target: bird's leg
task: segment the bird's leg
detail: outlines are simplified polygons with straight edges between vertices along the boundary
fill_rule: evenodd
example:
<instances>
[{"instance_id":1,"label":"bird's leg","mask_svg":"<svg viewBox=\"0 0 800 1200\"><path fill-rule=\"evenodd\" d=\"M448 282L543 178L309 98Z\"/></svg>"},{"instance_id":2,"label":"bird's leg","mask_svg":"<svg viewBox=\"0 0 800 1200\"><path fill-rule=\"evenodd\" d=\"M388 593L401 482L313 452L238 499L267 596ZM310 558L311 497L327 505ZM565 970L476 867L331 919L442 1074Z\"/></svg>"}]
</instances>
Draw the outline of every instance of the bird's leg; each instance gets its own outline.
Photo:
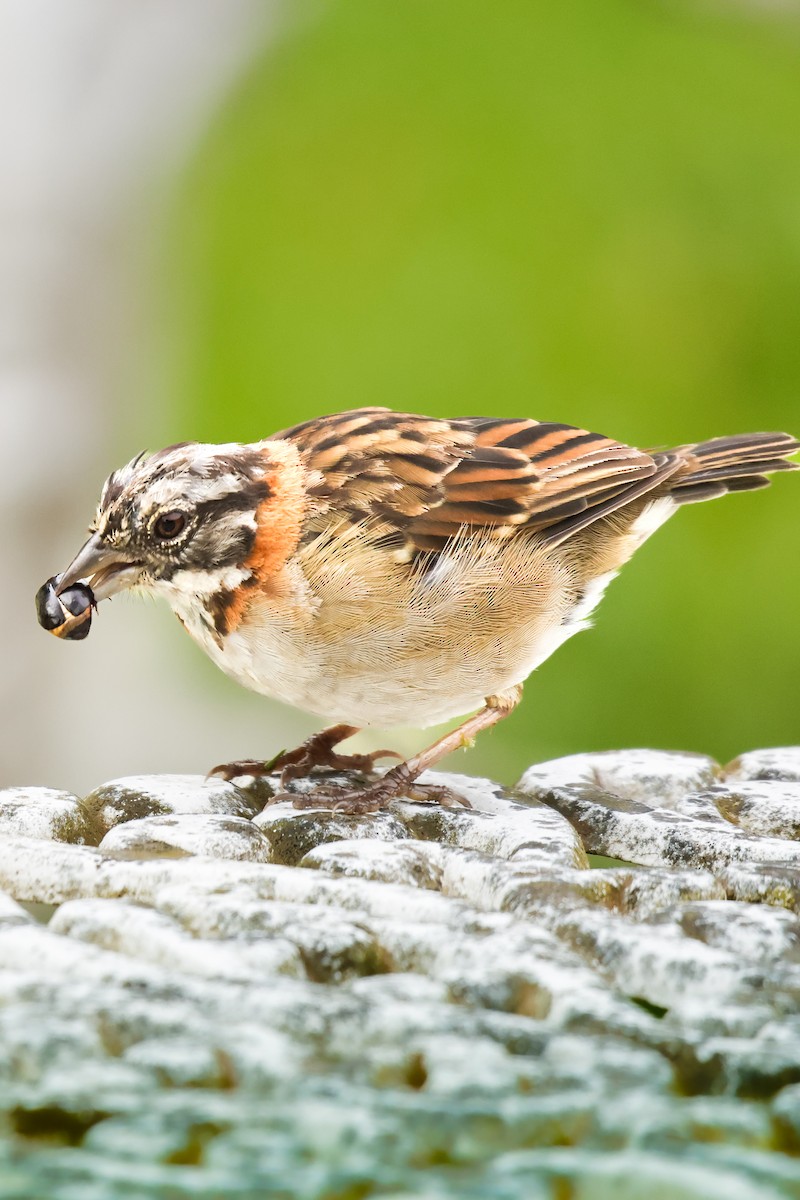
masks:
<instances>
[{"instance_id":1,"label":"bird's leg","mask_svg":"<svg viewBox=\"0 0 800 1200\"><path fill-rule=\"evenodd\" d=\"M281 782L284 787L290 780L306 776L316 767L325 767L338 770L355 770L372 771L376 759L384 757L402 758L397 752L385 749L363 754L344 755L336 753L334 748L341 742L359 732L359 728L344 724L337 724L314 734L293 750L283 751L270 760L239 760L215 766L208 775L218 775L228 780L244 775L258 776L281 771Z\"/></svg>"},{"instance_id":2,"label":"bird's leg","mask_svg":"<svg viewBox=\"0 0 800 1200\"><path fill-rule=\"evenodd\" d=\"M504 692L486 698L485 707L420 753L394 767L378 780L363 789L334 786L317 788L305 794L280 793L267 803L291 800L296 808L322 808L356 814L378 811L397 798L441 803L447 806L459 804L469 808L469 802L452 789L443 786L417 783L418 776L453 751L471 745L477 735L506 717L518 704L522 694L522 685L518 685Z\"/></svg>"}]
</instances>

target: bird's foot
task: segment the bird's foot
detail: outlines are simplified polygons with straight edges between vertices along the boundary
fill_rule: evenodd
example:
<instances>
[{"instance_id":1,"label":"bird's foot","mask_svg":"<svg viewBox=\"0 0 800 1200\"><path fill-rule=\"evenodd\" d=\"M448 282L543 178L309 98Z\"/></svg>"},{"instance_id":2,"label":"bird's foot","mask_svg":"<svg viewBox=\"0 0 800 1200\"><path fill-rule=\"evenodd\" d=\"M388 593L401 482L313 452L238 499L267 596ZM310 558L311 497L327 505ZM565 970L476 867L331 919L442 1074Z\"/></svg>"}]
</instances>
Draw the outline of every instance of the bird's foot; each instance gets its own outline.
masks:
<instances>
[{"instance_id":1,"label":"bird's foot","mask_svg":"<svg viewBox=\"0 0 800 1200\"><path fill-rule=\"evenodd\" d=\"M396 798L428 803L438 803L446 807L472 807L465 797L444 785L420 784L406 763L402 763L386 773L383 777L361 789L346 785L321 786L302 793L290 792L279 793L268 801L268 805L289 801L298 809L325 809L341 813L360 815L380 811Z\"/></svg>"},{"instance_id":2,"label":"bird's foot","mask_svg":"<svg viewBox=\"0 0 800 1200\"><path fill-rule=\"evenodd\" d=\"M249 776L258 777L270 774L273 770L272 762L263 760L235 760L230 762L216 765L208 771L206 778L219 777L227 781L243 776Z\"/></svg>"},{"instance_id":3,"label":"bird's foot","mask_svg":"<svg viewBox=\"0 0 800 1200\"><path fill-rule=\"evenodd\" d=\"M385 749L363 754L338 754L334 748L342 741L358 732L358 728L340 723L313 735L293 750L281 752L270 760L238 760L216 766L209 771L209 776L220 776L228 781L242 775L259 776L280 772L283 787L291 780L308 776L314 768L322 767L334 770L360 771L373 772L376 759L388 757L402 758L396 751Z\"/></svg>"}]
</instances>

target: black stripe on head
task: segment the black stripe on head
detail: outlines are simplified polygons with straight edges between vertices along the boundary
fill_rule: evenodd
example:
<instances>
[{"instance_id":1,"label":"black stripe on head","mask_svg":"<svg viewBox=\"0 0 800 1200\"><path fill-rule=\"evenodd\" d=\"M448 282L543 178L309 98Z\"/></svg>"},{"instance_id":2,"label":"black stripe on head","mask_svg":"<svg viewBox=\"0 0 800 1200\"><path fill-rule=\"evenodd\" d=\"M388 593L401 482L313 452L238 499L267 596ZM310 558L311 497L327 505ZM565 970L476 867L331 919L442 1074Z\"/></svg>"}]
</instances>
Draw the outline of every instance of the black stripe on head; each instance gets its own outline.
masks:
<instances>
[{"instance_id":1,"label":"black stripe on head","mask_svg":"<svg viewBox=\"0 0 800 1200\"><path fill-rule=\"evenodd\" d=\"M158 579L168 582L183 570L214 570L242 566L252 550L256 534L255 528L249 523L231 527L230 522L224 530L218 527L218 522L227 515L235 513L255 513L260 503L270 495L270 487L264 480L245 484L237 490L197 504L194 511L195 525L194 530L183 545L175 548L175 553L158 570Z\"/></svg>"},{"instance_id":2,"label":"black stripe on head","mask_svg":"<svg viewBox=\"0 0 800 1200\"><path fill-rule=\"evenodd\" d=\"M197 503L195 511L199 520L214 519L233 512L255 512L261 502L270 496L271 492L269 484L263 480L247 482L236 490L208 500Z\"/></svg>"},{"instance_id":3,"label":"black stripe on head","mask_svg":"<svg viewBox=\"0 0 800 1200\"><path fill-rule=\"evenodd\" d=\"M225 454L215 454L211 460L204 461L200 472L204 478L214 479L229 474L245 477L262 474L265 466L264 456L260 450L244 449L237 452Z\"/></svg>"},{"instance_id":4,"label":"black stripe on head","mask_svg":"<svg viewBox=\"0 0 800 1200\"><path fill-rule=\"evenodd\" d=\"M158 579L168 583L181 571L211 571L242 566L252 550L255 538L255 530L242 526L226 539L224 554L214 547L214 539L208 535L207 530L201 530L183 549L179 555L160 566L155 574Z\"/></svg>"}]
</instances>

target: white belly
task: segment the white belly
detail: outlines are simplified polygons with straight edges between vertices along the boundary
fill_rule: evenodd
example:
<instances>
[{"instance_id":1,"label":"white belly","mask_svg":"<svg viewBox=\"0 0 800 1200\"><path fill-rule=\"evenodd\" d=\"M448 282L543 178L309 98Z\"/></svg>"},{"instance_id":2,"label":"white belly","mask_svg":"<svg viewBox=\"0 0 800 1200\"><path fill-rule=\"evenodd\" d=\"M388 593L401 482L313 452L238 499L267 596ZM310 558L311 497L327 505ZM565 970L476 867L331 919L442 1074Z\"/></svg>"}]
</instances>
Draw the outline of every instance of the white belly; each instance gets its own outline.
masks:
<instances>
[{"instance_id":1,"label":"white belly","mask_svg":"<svg viewBox=\"0 0 800 1200\"><path fill-rule=\"evenodd\" d=\"M468 562L456 553L427 576L410 577L403 569L387 588L385 562L381 559L382 577L368 570L360 577L350 569L338 576L335 567L313 579L314 603L284 604L263 600L237 630L218 643L203 626L181 614L190 632L222 669L246 687L281 700L330 721L386 728L399 725L425 728L481 707L486 698L520 683L566 639L589 623L586 619L612 574L600 580L576 603L574 582L564 565L543 555L542 549L519 543L507 549L490 544L482 560L472 544Z\"/></svg>"}]
</instances>

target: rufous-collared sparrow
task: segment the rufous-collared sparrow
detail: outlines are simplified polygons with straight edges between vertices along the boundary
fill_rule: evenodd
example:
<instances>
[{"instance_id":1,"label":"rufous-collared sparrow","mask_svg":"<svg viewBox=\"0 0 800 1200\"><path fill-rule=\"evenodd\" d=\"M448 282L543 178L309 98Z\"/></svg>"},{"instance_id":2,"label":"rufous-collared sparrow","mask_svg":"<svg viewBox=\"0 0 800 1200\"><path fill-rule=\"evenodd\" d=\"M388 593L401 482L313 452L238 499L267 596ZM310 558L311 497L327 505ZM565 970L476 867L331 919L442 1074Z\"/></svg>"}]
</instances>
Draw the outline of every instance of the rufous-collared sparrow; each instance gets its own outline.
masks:
<instances>
[{"instance_id":1,"label":"rufous-collared sparrow","mask_svg":"<svg viewBox=\"0 0 800 1200\"><path fill-rule=\"evenodd\" d=\"M129 587L164 596L188 632L223 670L247 687L338 723L268 764L247 760L214 769L227 777L282 769L284 782L317 766L371 768L376 755L339 755L336 745L364 726L429 726L478 710L457 728L363 788L327 786L293 798L295 805L336 806L355 812L372 811L396 796L448 798L416 782L420 773L506 715L518 703L525 678L563 642L585 626L605 587L640 544L682 504L767 485L767 473L794 468L786 459L800 444L785 433L741 434L659 452L643 451L561 423L485 418L434 419L373 407L313 419L253 444L178 444L128 463L106 481L89 539L51 590L60 595L85 582L97 602ZM83 592L77 591L63 617L79 625ZM47 607L61 620L57 602L48 594Z\"/></svg>"}]
</instances>

